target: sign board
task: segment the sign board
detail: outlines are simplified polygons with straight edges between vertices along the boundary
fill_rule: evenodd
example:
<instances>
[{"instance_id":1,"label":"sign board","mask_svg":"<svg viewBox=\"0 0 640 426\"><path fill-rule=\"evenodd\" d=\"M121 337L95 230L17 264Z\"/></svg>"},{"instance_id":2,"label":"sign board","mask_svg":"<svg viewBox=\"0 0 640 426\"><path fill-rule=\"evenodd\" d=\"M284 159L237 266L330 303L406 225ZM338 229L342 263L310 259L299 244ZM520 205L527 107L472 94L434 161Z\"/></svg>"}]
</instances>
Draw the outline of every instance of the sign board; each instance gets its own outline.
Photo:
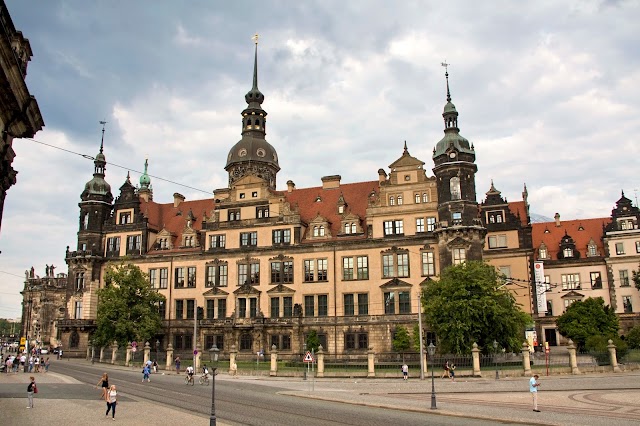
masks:
<instances>
[{"instance_id":1,"label":"sign board","mask_svg":"<svg viewBox=\"0 0 640 426\"><path fill-rule=\"evenodd\" d=\"M534 275L535 287L537 306L537 313L539 314L547 312L547 308L546 293L547 288L545 280L543 261L535 261L534 264Z\"/></svg>"},{"instance_id":2,"label":"sign board","mask_svg":"<svg viewBox=\"0 0 640 426\"><path fill-rule=\"evenodd\" d=\"M135 352L137 351L137 347L136 346L132 346L132 352L136 353Z\"/></svg>"},{"instance_id":3,"label":"sign board","mask_svg":"<svg viewBox=\"0 0 640 426\"><path fill-rule=\"evenodd\" d=\"M193 355L197 355L198 353L197 349L196 351L195 349L193 352Z\"/></svg>"},{"instance_id":4,"label":"sign board","mask_svg":"<svg viewBox=\"0 0 640 426\"><path fill-rule=\"evenodd\" d=\"M137 347L137 342L135 341L134 340L131 344L133 348Z\"/></svg>"},{"instance_id":5,"label":"sign board","mask_svg":"<svg viewBox=\"0 0 640 426\"><path fill-rule=\"evenodd\" d=\"M307 352L303 360L303 362L312 362L314 361L312 356L311 353L312 352Z\"/></svg>"}]
</instances>

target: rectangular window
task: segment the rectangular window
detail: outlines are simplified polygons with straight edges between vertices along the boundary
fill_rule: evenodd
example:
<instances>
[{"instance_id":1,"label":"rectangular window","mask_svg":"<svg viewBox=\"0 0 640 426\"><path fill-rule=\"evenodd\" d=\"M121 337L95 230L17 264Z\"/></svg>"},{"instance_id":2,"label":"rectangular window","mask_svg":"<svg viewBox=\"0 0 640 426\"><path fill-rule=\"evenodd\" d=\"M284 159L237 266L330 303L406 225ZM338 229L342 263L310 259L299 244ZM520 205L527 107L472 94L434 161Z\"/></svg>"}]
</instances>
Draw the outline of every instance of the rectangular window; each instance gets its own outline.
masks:
<instances>
[{"instance_id":1,"label":"rectangular window","mask_svg":"<svg viewBox=\"0 0 640 426\"><path fill-rule=\"evenodd\" d=\"M82 291L84 288L84 272L77 272L76 275L76 291Z\"/></svg>"},{"instance_id":2,"label":"rectangular window","mask_svg":"<svg viewBox=\"0 0 640 426\"><path fill-rule=\"evenodd\" d=\"M253 231L254 232L248 232L240 233L240 246L243 247L257 246L257 232Z\"/></svg>"},{"instance_id":3,"label":"rectangular window","mask_svg":"<svg viewBox=\"0 0 640 426\"><path fill-rule=\"evenodd\" d=\"M82 301L76 301L75 304L75 314L74 318L77 319L82 319Z\"/></svg>"},{"instance_id":4,"label":"rectangular window","mask_svg":"<svg viewBox=\"0 0 640 426\"><path fill-rule=\"evenodd\" d=\"M426 217L427 223L427 231L430 232L434 231L436 222L436 218L434 217L428 217L427 219Z\"/></svg>"},{"instance_id":5,"label":"rectangular window","mask_svg":"<svg viewBox=\"0 0 640 426\"><path fill-rule=\"evenodd\" d=\"M141 236L139 235L136 235L132 236L127 236L127 250L130 251L140 250L141 240Z\"/></svg>"},{"instance_id":6,"label":"rectangular window","mask_svg":"<svg viewBox=\"0 0 640 426\"><path fill-rule=\"evenodd\" d=\"M346 316L350 316L354 315L355 311L355 307L354 296L353 294L345 294L343 295L344 301L344 315Z\"/></svg>"},{"instance_id":7,"label":"rectangular window","mask_svg":"<svg viewBox=\"0 0 640 426\"><path fill-rule=\"evenodd\" d=\"M293 261L285 261L283 262L271 262L271 284L284 283L293 283Z\"/></svg>"},{"instance_id":8,"label":"rectangular window","mask_svg":"<svg viewBox=\"0 0 640 426\"><path fill-rule=\"evenodd\" d=\"M279 318L280 314L280 298L278 297L271 297L271 318Z\"/></svg>"},{"instance_id":9,"label":"rectangular window","mask_svg":"<svg viewBox=\"0 0 640 426\"><path fill-rule=\"evenodd\" d=\"M636 253L640 253L640 241L636 241L635 244L636 249Z\"/></svg>"},{"instance_id":10,"label":"rectangular window","mask_svg":"<svg viewBox=\"0 0 640 426\"><path fill-rule=\"evenodd\" d=\"M214 319L215 309L215 300L208 299L207 301L206 299L206 318L209 319Z\"/></svg>"},{"instance_id":11,"label":"rectangular window","mask_svg":"<svg viewBox=\"0 0 640 426\"><path fill-rule=\"evenodd\" d=\"M282 335L282 345L281 349L284 350L291 350L291 336L288 334L284 334L286 335Z\"/></svg>"},{"instance_id":12,"label":"rectangular window","mask_svg":"<svg viewBox=\"0 0 640 426\"><path fill-rule=\"evenodd\" d=\"M617 255L624 255L625 253L624 248L624 244L621 242L615 244L616 252Z\"/></svg>"},{"instance_id":13,"label":"rectangular window","mask_svg":"<svg viewBox=\"0 0 640 426\"><path fill-rule=\"evenodd\" d=\"M178 319L183 319L184 304L183 300L176 300L175 303L175 318Z\"/></svg>"},{"instance_id":14,"label":"rectangular window","mask_svg":"<svg viewBox=\"0 0 640 426\"><path fill-rule=\"evenodd\" d=\"M188 267L187 270L187 287L194 288L196 287L196 267Z\"/></svg>"},{"instance_id":15,"label":"rectangular window","mask_svg":"<svg viewBox=\"0 0 640 426\"><path fill-rule=\"evenodd\" d=\"M228 221L239 221L241 220L240 213L240 209L229 209L228 212Z\"/></svg>"},{"instance_id":16,"label":"rectangular window","mask_svg":"<svg viewBox=\"0 0 640 426\"><path fill-rule=\"evenodd\" d=\"M158 302L158 313L161 319L165 319L166 317L166 303L165 301L162 301Z\"/></svg>"},{"instance_id":17,"label":"rectangular window","mask_svg":"<svg viewBox=\"0 0 640 426\"><path fill-rule=\"evenodd\" d=\"M179 268L175 268L175 287L178 288L183 288L185 284L185 279L184 274L185 272L183 267L177 267Z\"/></svg>"},{"instance_id":18,"label":"rectangular window","mask_svg":"<svg viewBox=\"0 0 640 426\"><path fill-rule=\"evenodd\" d=\"M226 299L218 299L217 303L218 305L218 319L222 319L226 317L226 309L227 303Z\"/></svg>"},{"instance_id":19,"label":"rectangular window","mask_svg":"<svg viewBox=\"0 0 640 426\"><path fill-rule=\"evenodd\" d=\"M500 234L502 235L498 235L490 236L488 237L489 247L490 249L499 248L506 248L507 246L507 238L506 234Z\"/></svg>"},{"instance_id":20,"label":"rectangular window","mask_svg":"<svg viewBox=\"0 0 640 426\"><path fill-rule=\"evenodd\" d=\"M409 257L408 253L401 253L397 254L397 260L398 268L397 266L398 277L408 277L409 275Z\"/></svg>"},{"instance_id":21,"label":"rectangular window","mask_svg":"<svg viewBox=\"0 0 640 426\"><path fill-rule=\"evenodd\" d=\"M416 233L421 233L425 232L425 222L424 218L417 218L416 221Z\"/></svg>"},{"instance_id":22,"label":"rectangular window","mask_svg":"<svg viewBox=\"0 0 640 426\"><path fill-rule=\"evenodd\" d=\"M211 235L210 238L210 248L225 248L226 244L226 235L222 234L223 235Z\"/></svg>"},{"instance_id":23,"label":"rectangular window","mask_svg":"<svg viewBox=\"0 0 640 426\"><path fill-rule=\"evenodd\" d=\"M358 315L367 315L369 314L368 309L368 294L366 293L362 293L358 294Z\"/></svg>"},{"instance_id":24,"label":"rectangular window","mask_svg":"<svg viewBox=\"0 0 640 426\"><path fill-rule=\"evenodd\" d=\"M354 278L354 269L353 258L351 257L345 257L347 258L343 258L343 280L353 280Z\"/></svg>"},{"instance_id":25,"label":"rectangular window","mask_svg":"<svg viewBox=\"0 0 640 426\"><path fill-rule=\"evenodd\" d=\"M194 319L195 300L191 299L187 299L189 300L186 300L186 319Z\"/></svg>"},{"instance_id":26,"label":"rectangular window","mask_svg":"<svg viewBox=\"0 0 640 426\"><path fill-rule=\"evenodd\" d=\"M466 260L466 252L464 248L454 248L453 251L453 264L456 265L464 263Z\"/></svg>"},{"instance_id":27,"label":"rectangular window","mask_svg":"<svg viewBox=\"0 0 640 426\"><path fill-rule=\"evenodd\" d=\"M384 228L384 234L385 236L392 235L404 235L403 222L402 220L394 220L392 221L385 221L383 222Z\"/></svg>"},{"instance_id":28,"label":"rectangular window","mask_svg":"<svg viewBox=\"0 0 640 426\"><path fill-rule=\"evenodd\" d=\"M327 259L318 259L317 262L317 267L318 265L317 272L317 280L320 281L327 281Z\"/></svg>"},{"instance_id":29,"label":"rectangular window","mask_svg":"<svg viewBox=\"0 0 640 426\"><path fill-rule=\"evenodd\" d=\"M422 252L422 276L436 276L435 269L435 258L433 252Z\"/></svg>"},{"instance_id":30,"label":"rectangular window","mask_svg":"<svg viewBox=\"0 0 640 426\"><path fill-rule=\"evenodd\" d=\"M630 286L630 282L629 277L628 270L621 270L619 271L620 281L620 286L622 287L626 287Z\"/></svg>"},{"instance_id":31,"label":"rectangular window","mask_svg":"<svg viewBox=\"0 0 640 426\"><path fill-rule=\"evenodd\" d=\"M623 309L625 313L633 313L633 309L632 305L631 296L624 296L622 297L623 303Z\"/></svg>"},{"instance_id":32,"label":"rectangular window","mask_svg":"<svg viewBox=\"0 0 640 426\"><path fill-rule=\"evenodd\" d=\"M394 293L392 292L385 292L384 294L385 308L385 314L395 314L395 300Z\"/></svg>"},{"instance_id":33,"label":"rectangular window","mask_svg":"<svg viewBox=\"0 0 640 426\"><path fill-rule=\"evenodd\" d=\"M268 218L269 216L269 207L259 206L261 207L256 207L256 218ZM256 196L257 198L257 193Z\"/></svg>"},{"instance_id":34,"label":"rectangular window","mask_svg":"<svg viewBox=\"0 0 640 426\"><path fill-rule=\"evenodd\" d=\"M289 229L279 229L281 230L276 230L272 231L272 241L274 245L281 244L287 245L291 243L291 230Z\"/></svg>"},{"instance_id":35,"label":"rectangular window","mask_svg":"<svg viewBox=\"0 0 640 426\"><path fill-rule=\"evenodd\" d=\"M322 317L328 315L328 296L326 295L318 295L318 316Z\"/></svg>"},{"instance_id":36,"label":"rectangular window","mask_svg":"<svg viewBox=\"0 0 640 426\"><path fill-rule=\"evenodd\" d=\"M112 252L119 253L120 249L120 237L109 237L107 240L107 252Z\"/></svg>"},{"instance_id":37,"label":"rectangular window","mask_svg":"<svg viewBox=\"0 0 640 426\"><path fill-rule=\"evenodd\" d=\"M601 273L599 272L591 272L590 274L591 288L594 289L602 289L602 284Z\"/></svg>"},{"instance_id":38,"label":"rectangular window","mask_svg":"<svg viewBox=\"0 0 640 426\"><path fill-rule=\"evenodd\" d=\"M312 282L314 281L315 273L315 260L304 260L304 281L307 282Z\"/></svg>"},{"instance_id":39,"label":"rectangular window","mask_svg":"<svg viewBox=\"0 0 640 426\"><path fill-rule=\"evenodd\" d=\"M119 221L119 225L120 223L122 225L131 223L131 213L129 212L122 212L124 213L120 213Z\"/></svg>"},{"instance_id":40,"label":"rectangular window","mask_svg":"<svg viewBox=\"0 0 640 426\"><path fill-rule=\"evenodd\" d=\"M245 298L238 298L238 317L241 318L245 318L246 316L246 303L247 299Z\"/></svg>"},{"instance_id":41,"label":"rectangular window","mask_svg":"<svg viewBox=\"0 0 640 426\"><path fill-rule=\"evenodd\" d=\"M392 254L386 254L382 256L383 275L382 273L383 278L385 278L394 277L395 273L394 262L394 255Z\"/></svg>"},{"instance_id":42,"label":"rectangular window","mask_svg":"<svg viewBox=\"0 0 640 426\"><path fill-rule=\"evenodd\" d=\"M259 263L253 263L249 264L238 264L238 285L241 286L247 284L258 285L260 276Z\"/></svg>"},{"instance_id":43,"label":"rectangular window","mask_svg":"<svg viewBox=\"0 0 640 426\"><path fill-rule=\"evenodd\" d=\"M349 350L366 349L368 348L368 333L345 333L345 350Z\"/></svg>"},{"instance_id":44,"label":"rectangular window","mask_svg":"<svg viewBox=\"0 0 640 426\"><path fill-rule=\"evenodd\" d=\"M250 313L249 311L250 318L255 318L257 315L257 298L251 298L249 299L250 309Z\"/></svg>"},{"instance_id":45,"label":"rectangular window","mask_svg":"<svg viewBox=\"0 0 640 426\"><path fill-rule=\"evenodd\" d=\"M399 292L398 294L399 306L399 313L402 314L407 314L411 313L410 297L410 293L408 292Z\"/></svg>"},{"instance_id":46,"label":"rectangular window","mask_svg":"<svg viewBox=\"0 0 640 426\"><path fill-rule=\"evenodd\" d=\"M164 289L168 288L168 268L160 268L160 279L159 288Z\"/></svg>"},{"instance_id":47,"label":"rectangular window","mask_svg":"<svg viewBox=\"0 0 640 426\"><path fill-rule=\"evenodd\" d=\"M580 278L579 274L561 274L562 288L564 290L580 290Z\"/></svg>"},{"instance_id":48,"label":"rectangular window","mask_svg":"<svg viewBox=\"0 0 640 426\"><path fill-rule=\"evenodd\" d=\"M149 280L150 286L151 288L155 288L157 284L157 269L150 269L149 272Z\"/></svg>"},{"instance_id":49,"label":"rectangular window","mask_svg":"<svg viewBox=\"0 0 640 426\"><path fill-rule=\"evenodd\" d=\"M358 256L356 257L357 275L357 279L360 280L367 280L369 279L368 272L368 257L366 256Z\"/></svg>"},{"instance_id":50,"label":"rectangular window","mask_svg":"<svg viewBox=\"0 0 640 426\"><path fill-rule=\"evenodd\" d=\"M454 226L457 225L462 225L462 216L461 212L453 212L452 215L452 223Z\"/></svg>"},{"instance_id":51,"label":"rectangular window","mask_svg":"<svg viewBox=\"0 0 640 426\"><path fill-rule=\"evenodd\" d=\"M285 296L284 298L283 296L283 317L285 317L289 318L293 316L293 298L289 296Z\"/></svg>"},{"instance_id":52,"label":"rectangular window","mask_svg":"<svg viewBox=\"0 0 640 426\"><path fill-rule=\"evenodd\" d=\"M312 295L308 295L304 296L304 313L305 317L313 317L315 316L314 307L315 309L314 296Z\"/></svg>"}]
</instances>

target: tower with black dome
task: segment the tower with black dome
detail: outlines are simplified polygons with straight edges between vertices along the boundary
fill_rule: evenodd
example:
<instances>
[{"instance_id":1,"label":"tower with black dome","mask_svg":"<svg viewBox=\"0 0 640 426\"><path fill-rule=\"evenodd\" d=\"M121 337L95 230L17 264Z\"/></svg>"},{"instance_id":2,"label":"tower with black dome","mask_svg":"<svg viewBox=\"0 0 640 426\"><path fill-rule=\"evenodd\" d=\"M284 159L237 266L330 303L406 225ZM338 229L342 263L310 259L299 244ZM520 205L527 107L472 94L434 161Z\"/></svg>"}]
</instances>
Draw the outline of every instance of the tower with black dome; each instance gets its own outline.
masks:
<instances>
[{"instance_id":1,"label":"tower with black dome","mask_svg":"<svg viewBox=\"0 0 640 426\"><path fill-rule=\"evenodd\" d=\"M229 188L233 187L235 183L244 177L250 175L263 179L270 189L276 189L276 174L280 170L277 153L274 147L266 141L266 121L267 113L261 106L264 100L264 96L258 88L257 49L258 41L257 34L254 38L255 42L255 51L253 81L253 88L244 96L248 106L242 112L242 139L234 145L229 152L225 169L229 175Z\"/></svg>"},{"instance_id":2,"label":"tower with black dome","mask_svg":"<svg viewBox=\"0 0 640 426\"><path fill-rule=\"evenodd\" d=\"M447 91L447 101L442 115L445 123L444 136L436 145L433 152L434 167L433 171L437 181L439 223L433 231L438 238L439 255L441 268L471 260L481 260L486 231L479 217L479 210L476 198L475 175L477 171L474 146L460 134L458 124L458 113L455 106L451 101L447 70L445 74Z\"/></svg>"}]
</instances>

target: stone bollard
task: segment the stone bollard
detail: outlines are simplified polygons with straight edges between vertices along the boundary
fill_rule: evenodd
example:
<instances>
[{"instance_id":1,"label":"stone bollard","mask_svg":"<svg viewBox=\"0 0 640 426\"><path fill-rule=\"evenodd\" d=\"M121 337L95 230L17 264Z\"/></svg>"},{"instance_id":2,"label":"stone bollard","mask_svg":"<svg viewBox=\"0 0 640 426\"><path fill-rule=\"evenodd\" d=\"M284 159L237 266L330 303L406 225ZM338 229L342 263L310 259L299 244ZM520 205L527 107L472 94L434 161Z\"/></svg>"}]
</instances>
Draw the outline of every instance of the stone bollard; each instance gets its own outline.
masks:
<instances>
[{"instance_id":1,"label":"stone bollard","mask_svg":"<svg viewBox=\"0 0 640 426\"><path fill-rule=\"evenodd\" d=\"M102 362L104 361L104 347L100 347L100 350L99 361Z\"/></svg>"},{"instance_id":2,"label":"stone bollard","mask_svg":"<svg viewBox=\"0 0 640 426\"><path fill-rule=\"evenodd\" d=\"M111 364L115 364L117 360L117 355L118 345L117 341L114 340L114 341L111 346L112 353L111 356Z\"/></svg>"},{"instance_id":3,"label":"stone bollard","mask_svg":"<svg viewBox=\"0 0 640 426\"><path fill-rule=\"evenodd\" d=\"M319 345L317 355L317 377L321 378L324 377L324 351L322 345Z\"/></svg>"},{"instance_id":4,"label":"stone bollard","mask_svg":"<svg viewBox=\"0 0 640 426\"><path fill-rule=\"evenodd\" d=\"M277 347L274 345L272 345L271 350L271 360L270 371L269 375L272 376L277 376L277 368L278 370L277 361Z\"/></svg>"},{"instance_id":5,"label":"stone bollard","mask_svg":"<svg viewBox=\"0 0 640 426\"><path fill-rule=\"evenodd\" d=\"M580 373L579 369L577 365L576 347L571 339L569 339L567 348L569 353L569 358L571 370L571 373L575 375Z\"/></svg>"},{"instance_id":6,"label":"stone bollard","mask_svg":"<svg viewBox=\"0 0 640 426\"><path fill-rule=\"evenodd\" d=\"M166 353L166 370L171 370L173 365L173 356L174 352L173 347L171 343L170 342L167 346Z\"/></svg>"},{"instance_id":7,"label":"stone bollard","mask_svg":"<svg viewBox=\"0 0 640 426\"><path fill-rule=\"evenodd\" d=\"M613 367L613 372L619 372L621 371L619 367L617 362L617 358L616 347L611 339L608 340L608 345L607 347L609 351L610 359L611 366Z\"/></svg>"},{"instance_id":8,"label":"stone bollard","mask_svg":"<svg viewBox=\"0 0 640 426\"><path fill-rule=\"evenodd\" d=\"M147 361L151 360L150 359L150 354L151 348L149 342L147 341L144 346L144 357L143 361L146 366Z\"/></svg>"},{"instance_id":9,"label":"stone bollard","mask_svg":"<svg viewBox=\"0 0 640 426\"><path fill-rule=\"evenodd\" d=\"M367 354L368 356L368 372L367 377L375 377L375 353L373 349L373 347L369 347Z\"/></svg>"},{"instance_id":10,"label":"stone bollard","mask_svg":"<svg viewBox=\"0 0 640 426\"><path fill-rule=\"evenodd\" d=\"M522 346L521 353L522 351L523 361L524 375L527 376L531 375L530 358L530 352L528 343L525 341Z\"/></svg>"},{"instance_id":11,"label":"stone bollard","mask_svg":"<svg viewBox=\"0 0 640 426\"><path fill-rule=\"evenodd\" d=\"M237 356L237 350L235 345L232 345L231 348L230 353L229 372L232 376L236 377L238 373L237 370L236 358Z\"/></svg>"},{"instance_id":12,"label":"stone bollard","mask_svg":"<svg viewBox=\"0 0 640 426\"><path fill-rule=\"evenodd\" d=\"M126 352L125 366L130 366L132 357L132 345L130 341L127 345Z\"/></svg>"},{"instance_id":13,"label":"stone bollard","mask_svg":"<svg viewBox=\"0 0 640 426\"><path fill-rule=\"evenodd\" d=\"M472 372L473 377L481 377L480 361L479 357L480 351L478 348L478 344L474 342L472 346L472 360L473 374Z\"/></svg>"}]
</instances>

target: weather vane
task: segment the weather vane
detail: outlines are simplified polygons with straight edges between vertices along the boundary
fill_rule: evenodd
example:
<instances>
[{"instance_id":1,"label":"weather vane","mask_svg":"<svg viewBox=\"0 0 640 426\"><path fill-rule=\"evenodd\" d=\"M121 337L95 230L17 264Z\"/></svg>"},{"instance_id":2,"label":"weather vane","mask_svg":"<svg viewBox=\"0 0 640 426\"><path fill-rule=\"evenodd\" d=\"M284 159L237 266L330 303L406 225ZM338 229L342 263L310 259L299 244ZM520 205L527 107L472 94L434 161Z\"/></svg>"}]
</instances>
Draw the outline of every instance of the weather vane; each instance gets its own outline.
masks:
<instances>
[{"instance_id":1,"label":"weather vane","mask_svg":"<svg viewBox=\"0 0 640 426\"><path fill-rule=\"evenodd\" d=\"M448 66L451 65L447 63L446 60L443 62L441 62L441 66L445 67L446 72L448 72Z\"/></svg>"},{"instance_id":2,"label":"weather vane","mask_svg":"<svg viewBox=\"0 0 640 426\"><path fill-rule=\"evenodd\" d=\"M258 42L259 36L257 32L252 38L253 41L254 39L254 42L257 46Z\"/></svg>"}]
</instances>

